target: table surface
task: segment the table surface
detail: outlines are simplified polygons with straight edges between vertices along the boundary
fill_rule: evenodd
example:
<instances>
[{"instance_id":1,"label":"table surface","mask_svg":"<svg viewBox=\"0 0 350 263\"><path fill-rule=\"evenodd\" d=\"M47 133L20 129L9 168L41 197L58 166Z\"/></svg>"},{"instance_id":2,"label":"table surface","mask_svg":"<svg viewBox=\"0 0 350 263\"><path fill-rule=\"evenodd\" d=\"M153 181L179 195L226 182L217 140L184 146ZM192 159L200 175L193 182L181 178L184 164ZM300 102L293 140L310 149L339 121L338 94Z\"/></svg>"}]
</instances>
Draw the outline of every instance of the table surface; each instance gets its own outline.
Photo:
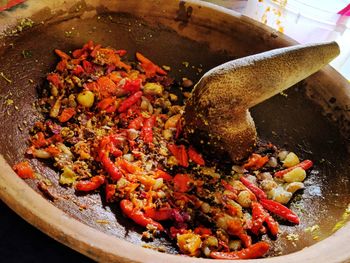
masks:
<instances>
[{"instance_id":1,"label":"table surface","mask_svg":"<svg viewBox=\"0 0 350 263\"><path fill-rule=\"evenodd\" d=\"M0 255L1 257L0 262L7 263L17 262L24 263L38 263L45 262L56 263L60 262L68 263L72 262L76 263L79 262L89 263L94 261L78 253L54 240L31 225L17 215L5 204L0 199ZM235 9L231 4L235 2L243 2L246 0L205 0L207 1L227 7ZM241 5L235 10L240 11L242 5Z\"/></svg>"}]
</instances>

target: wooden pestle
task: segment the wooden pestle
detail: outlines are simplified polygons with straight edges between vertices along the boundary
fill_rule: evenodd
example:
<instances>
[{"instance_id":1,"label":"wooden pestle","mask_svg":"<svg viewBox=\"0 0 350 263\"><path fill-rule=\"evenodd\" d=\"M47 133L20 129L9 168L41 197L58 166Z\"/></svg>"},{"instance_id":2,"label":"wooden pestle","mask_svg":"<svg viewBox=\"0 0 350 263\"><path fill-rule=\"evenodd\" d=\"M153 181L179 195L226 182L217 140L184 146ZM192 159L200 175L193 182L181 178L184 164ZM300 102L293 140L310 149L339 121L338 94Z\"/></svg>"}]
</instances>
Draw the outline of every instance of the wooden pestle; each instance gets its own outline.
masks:
<instances>
[{"instance_id":1,"label":"wooden pestle","mask_svg":"<svg viewBox=\"0 0 350 263\"><path fill-rule=\"evenodd\" d=\"M210 150L222 154L228 154L233 161L238 161L248 156L252 151L257 141L257 134L254 122L249 112L250 108L281 92L319 70L339 54L339 47L336 42L299 45L269 51L227 62L214 68L206 73L195 86L190 97L186 103L184 117L185 122L184 127L185 134L196 144L200 141L202 145L209 146Z\"/></svg>"}]
</instances>

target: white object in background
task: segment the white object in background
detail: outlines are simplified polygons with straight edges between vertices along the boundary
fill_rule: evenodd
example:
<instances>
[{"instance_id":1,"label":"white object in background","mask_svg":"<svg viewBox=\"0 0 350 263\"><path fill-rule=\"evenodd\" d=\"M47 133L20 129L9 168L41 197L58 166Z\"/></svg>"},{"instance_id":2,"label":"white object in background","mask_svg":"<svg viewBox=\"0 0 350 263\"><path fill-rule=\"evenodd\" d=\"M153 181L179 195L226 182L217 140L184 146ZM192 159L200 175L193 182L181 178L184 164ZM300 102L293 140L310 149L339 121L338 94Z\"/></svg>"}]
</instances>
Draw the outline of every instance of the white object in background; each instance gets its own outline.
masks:
<instances>
[{"instance_id":1,"label":"white object in background","mask_svg":"<svg viewBox=\"0 0 350 263\"><path fill-rule=\"evenodd\" d=\"M335 40L339 44L341 52L339 56L330 63L335 68L348 79L350 79L350 17L342 16L336 13L349 4L349 0L268 0L249 0L243 13L244 14L279 31L284 33L301 43L306 43L328 41Z\"/></svg>"}]
</instances>

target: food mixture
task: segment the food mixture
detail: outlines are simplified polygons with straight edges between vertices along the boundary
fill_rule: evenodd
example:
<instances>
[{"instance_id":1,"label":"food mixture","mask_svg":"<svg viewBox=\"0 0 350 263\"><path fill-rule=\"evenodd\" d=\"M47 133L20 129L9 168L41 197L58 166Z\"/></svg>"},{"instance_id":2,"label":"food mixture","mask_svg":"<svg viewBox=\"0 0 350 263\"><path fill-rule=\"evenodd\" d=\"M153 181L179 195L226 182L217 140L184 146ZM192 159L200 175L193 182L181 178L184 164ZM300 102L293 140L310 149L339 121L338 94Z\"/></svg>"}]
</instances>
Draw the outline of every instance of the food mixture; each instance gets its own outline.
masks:
<instances>
[{"instance_id":1,"label":"food mixture","mask_svg":"<svg viewBox=\"0 0 350 263\"><path fill-rule=\"evenodd\" d=\"M182 131L184 123L182 117L185 101L194 83L185 77L179 85L168 74L170 67L157 65L140 53L136 53L136 62L128 62L124 59L126 51L101 46L90 41L80 49L75 50L69 55L59 50L54 51L60 58L55 70L47 75L48 85L38 103L45 118L33 127L27 154L37 159L51 159L60 175L58 179L61 185L72 187L78 192L90 192L99 191L107 203L119 206L123 215L144 228L142 238L147 240L166 235L176 243L180 252L189 256L222 259L245 259L263 257L270 249L269 243L261 240L261 236L278 237L279 223L299 224L299 217L286 206L296 191L303 188L307 170L313 165L311 160L300 161L295 153L279 149L271 143L260 143L248 159L233 165L221 164L211 156L205 156L187 140ZM26 160L15 165L14 169L20 177L26 179L35 177L35 173Z\"/></svg>"}]
</instances>

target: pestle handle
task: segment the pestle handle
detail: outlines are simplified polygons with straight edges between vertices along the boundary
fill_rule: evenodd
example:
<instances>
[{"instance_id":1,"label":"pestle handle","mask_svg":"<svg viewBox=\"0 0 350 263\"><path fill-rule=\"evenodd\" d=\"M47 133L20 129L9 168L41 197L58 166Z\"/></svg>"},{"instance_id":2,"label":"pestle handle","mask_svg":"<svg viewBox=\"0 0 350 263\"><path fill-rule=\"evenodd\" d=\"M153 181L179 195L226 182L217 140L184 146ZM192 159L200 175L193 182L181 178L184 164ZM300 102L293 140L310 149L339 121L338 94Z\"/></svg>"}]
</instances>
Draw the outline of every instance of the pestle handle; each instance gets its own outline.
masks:
<instances>
[{"instance_id":1,"label":"pestle handle","mask_svg":"<svg viewBox=\"0 0 350 263\"><path fill-rule=\"evenodd\" d=\"M200 86L207 86L206 90L214 88L216 92L221 93L229 100L234 101L238 101L240 107L248 108L252 107L292 86L320 69L327 64L340 53L339 47L336 42L326 42L328 43L307 44L277 49L242 58L228 62L212 69L203 76L199 83Z\"/></svg>"},{"instance_id":2,"label":"pestle handle","mask_svg":"<svg viewBox=\"0 0 350 263\"><path fill-rule=\"evenodd\" d=\"M279 93L319 70L339 54L339 47L335 41L324 43L300 45L277 49L227 62L207 72L196 85L191 96L186 103L184 116L185 122L184 131L191 140L206 141L212 150L229 154L232 160L241 160L249 155L257 141L257 135L254 122L249 112L250 108Z\"/></svg>"}]
</instances>

